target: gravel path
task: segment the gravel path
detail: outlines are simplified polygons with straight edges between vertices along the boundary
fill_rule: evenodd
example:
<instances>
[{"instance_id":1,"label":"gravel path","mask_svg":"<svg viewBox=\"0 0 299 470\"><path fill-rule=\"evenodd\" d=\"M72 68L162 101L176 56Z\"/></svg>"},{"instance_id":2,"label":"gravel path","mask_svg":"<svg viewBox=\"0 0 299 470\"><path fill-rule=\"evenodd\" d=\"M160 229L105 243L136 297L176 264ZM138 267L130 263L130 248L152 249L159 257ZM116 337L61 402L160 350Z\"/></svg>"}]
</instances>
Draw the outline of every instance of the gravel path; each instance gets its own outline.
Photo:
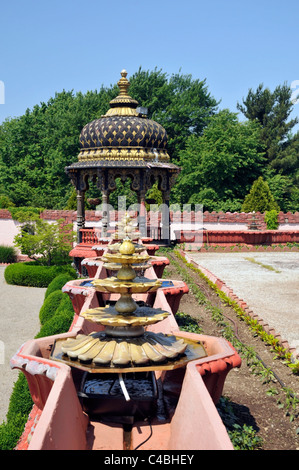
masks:
<instances>
[{"instance_id":1,"label":"gravel path","mask_svg":"<svg viewBox=\"0 0 299 470\"><path fill-rule=\"evenodd\" d=\"M299 252L249 252L247 253L187 253L196 263L207 269L223 281L232 289L237 296L245 301L251 309L279 333L283 339L288 341L289 345L299 351Z\"/></svg>"},{"instance_id":2,"label":"gravel path","mask_svg":"<svg viewBox=\"0 0 299 470\"><path fill-rule=\"evenodd\" d=\"M18 377L18 370L11 370L9 365L11 357L13 356L23 343L30 339L33 339L40 329L39 312L44 300L46 288L39 288L16 286L9 285L5 282L4 275L5 267L0 266L0 302L1 306L0 315L0 375L1 379L0 384L0 423L5 422L10 397L14 383Z\"/></svg>"}]
</instances>

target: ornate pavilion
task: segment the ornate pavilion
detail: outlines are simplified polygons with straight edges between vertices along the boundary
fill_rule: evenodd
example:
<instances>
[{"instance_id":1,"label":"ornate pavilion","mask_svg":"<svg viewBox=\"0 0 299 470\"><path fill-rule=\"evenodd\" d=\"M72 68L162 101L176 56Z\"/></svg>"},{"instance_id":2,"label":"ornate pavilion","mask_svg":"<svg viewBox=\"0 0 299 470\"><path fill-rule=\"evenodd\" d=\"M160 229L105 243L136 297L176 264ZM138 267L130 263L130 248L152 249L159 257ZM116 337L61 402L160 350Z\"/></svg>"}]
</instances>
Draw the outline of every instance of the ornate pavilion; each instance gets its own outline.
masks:
<instances>
[{"instance_id":1,"label":"ornate pavilion","mask_svg":"<svg viewBox=\"0 0 299 470\"><path fill-rule=\"evenodd\" d=\"M85 193L89 187L89 181L95 182L101 193L103 213L102 224L102 236L105 237L107 233L108 217L107 207L110 193L116 189L116 179L120 177L123 182L130 178L132 190L137 193L139 208L139 230L146 238L146 218L145 201L147 192L156 181L163 197L163 203L169 207L170 191L179 172L180 168L170 162L170 158L167 152L167 135L165 129L155 121L148 119L145 109L138 107L138 102L128 95L130 83L127 78L127 72L123 70L118 84L119 88L119 95L110 102L110 109L100 118L85 125L80 134L80 151L78 157L78 161L67 167L66 171L77 192L77 220L78 242L80 242L80 229L85 228ZM169 218L162 214L163 238L169 239Z\"/></svg>"}]
</instances>

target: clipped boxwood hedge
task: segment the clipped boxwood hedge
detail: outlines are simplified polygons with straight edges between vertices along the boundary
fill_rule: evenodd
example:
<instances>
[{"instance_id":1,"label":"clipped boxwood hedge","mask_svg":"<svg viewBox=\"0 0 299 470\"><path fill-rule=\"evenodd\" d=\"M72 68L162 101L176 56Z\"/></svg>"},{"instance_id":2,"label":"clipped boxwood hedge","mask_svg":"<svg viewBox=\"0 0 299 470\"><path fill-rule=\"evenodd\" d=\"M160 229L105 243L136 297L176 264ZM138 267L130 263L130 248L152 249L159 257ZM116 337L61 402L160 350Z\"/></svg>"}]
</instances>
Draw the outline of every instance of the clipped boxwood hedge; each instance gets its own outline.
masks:
<instances>
[{"instance_id":1,"label":"clipped boxwood hedge","mask_svg":"<svg viewBox=\"0 0 299 470\"><path fill-rule=\"evenodd\" d=\"M76 273L75 269L68 265L54 266L47 266L37 265L32 262L26 262L24 263L18 263L7 266L4 272L5 281L9 284L24 286L37 287L48 287L51 282L58 275L62 273L66 273L73 277L71 278L76 278Z\"/></svg>"},{"instance_id":2,"label":"clipped boxwood hedge","mask_svg":"<svg viewBox=\"0 0 299 470\"><path fill-rule=\"evenodd\" d=\"M13 450L16 446L23 432L33 405L33 403L26 378L24 374L20 372L12 393L10 400L9 409L7 414L6 421L0 424L0 450ZM50 336L63 333L69 331L74 316L74 312L71 301L67 294L62 293L60 286L57 289L50 293L43 303L39 315L43 320L40 331L34 338ZM56 280L56 286L60 285L61 280ZM73 280L77 276L70 271ZM51 301L53 305L51 309Z\"/></svg>"},{"instance_id":3,"label":"clipped boxwood hedge","mask_svg":"<svg viewBox=\"0 0 299 470\"><path fill-rule=\"evenodd\" d=\"M53 292L47 297L46 297L44 302L41 308L39 313L39 317L41 325L43 325L55 315L63 311L69 312L73 317L74 313L73 306L68 294L64 293L61 290L57 290Z\"/></svg>"},{"instance_id":4,"label":"clipped boxwood hedge","mask_svg":"<svg viewBox=\"0 0 299 470\"><path fill-rule=\"evenodd\" d=\"M52 293L57 290L59 290L69 281L74 279L74 276L70 274L66 273L62 273L54 278L49 285L47 289L45 294L45 298L46 298Z\"/></svg>"},{"instance_id":5,"label":"clipped boxwood hedge","mask_svg":"<svg viewBox=\"0 0 299 470\"><path fill-rule=\"evenodd\" d=\"M44 325L48 320L52 318L63 299L67 294L64 294L61 290L57 290L53 292L45 299L45 300L40 310L39 314L39 318L41 325Z\"/></svg>"},{"instance_id":6,"label":"clipped boxwood hedge","mask_svg":"<svg viewBox=\"0 0 299 470\"><path fill-rule=\"evenodd\" d=\"M19 372L18 378L15 382L10 401L7 417L7 421L0 424L0 450L13 450L22 434L32 408L33 404L28 385L25 375L21 372Z\"/></svg>"},{"instance_id":7,"label":"clipped boxwood hedge","mask_svg":"<svg viewBox=\"0 0 299 470\"><path fill-rule=\"evenodd\" d=\"M39 333L35 336L38 338L59 334L63 332L67 332L72 324L74 312L70 312L66 310L63 310L58 313L53 315L41 328Z\"/></svg>"}]
</instances>

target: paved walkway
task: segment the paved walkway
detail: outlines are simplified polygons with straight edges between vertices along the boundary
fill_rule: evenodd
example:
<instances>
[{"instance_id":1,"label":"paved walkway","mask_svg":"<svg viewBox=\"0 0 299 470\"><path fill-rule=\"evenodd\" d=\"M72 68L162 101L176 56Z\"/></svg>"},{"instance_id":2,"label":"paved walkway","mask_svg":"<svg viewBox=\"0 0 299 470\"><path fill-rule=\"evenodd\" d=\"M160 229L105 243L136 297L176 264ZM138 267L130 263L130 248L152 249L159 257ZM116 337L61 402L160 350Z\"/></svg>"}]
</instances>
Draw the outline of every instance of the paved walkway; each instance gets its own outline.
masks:
<instances>
[{"instance_id":1,"label":"paved walkway","mask_svg":"<svg viewBox=\"0 0 299 470\"><path fill-rule=\"evenodd\" d=\"M299 353L299 252L250 252L246 253L187 253L195 262L208 270L226 283L240 299L244 300L253 311L270 325L285 340Z\"/></svg>"},{"instance_id":2,"label":"paved walkway","mask_svg":"<svg viewBox=\"0 0 299 470\"><path fill-rule=\"evenodd\" d=\"M11 358L24 342L33 338L40 331L39 312L43 303L46 289L42 288L25 287L8 285L4 279L4 273L5 267L0 266L0 303L1 307L0 314L0 379L0 423L6 420L10 396L19 371L10 369L9 363Z\"/></svg>"}]
</instances>

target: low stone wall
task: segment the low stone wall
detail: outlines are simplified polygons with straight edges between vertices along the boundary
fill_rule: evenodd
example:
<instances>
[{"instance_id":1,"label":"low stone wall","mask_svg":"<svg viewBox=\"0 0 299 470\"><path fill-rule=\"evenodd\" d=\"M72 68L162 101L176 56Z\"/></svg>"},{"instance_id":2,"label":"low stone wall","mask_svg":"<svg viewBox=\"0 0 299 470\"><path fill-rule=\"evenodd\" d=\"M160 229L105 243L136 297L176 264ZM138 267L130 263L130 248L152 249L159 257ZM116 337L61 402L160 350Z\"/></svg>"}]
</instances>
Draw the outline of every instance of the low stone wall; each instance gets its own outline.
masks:
<instances>
[{"instance_id":1,"label":"low stone wall","mask_svg":"<svg viewBox=\"0 0 299 470\"><path fill-rule=\"evenodd\" d=\"M182 243L206 244L210 246L214 246L221 245L219 246L242 245L274 245L299 243L299 230L259 230L261 231L253 230L236 230L232 229L230 230L183 230L175 231L176 235L176 240Z\"/></svg>"}]
</instances>

